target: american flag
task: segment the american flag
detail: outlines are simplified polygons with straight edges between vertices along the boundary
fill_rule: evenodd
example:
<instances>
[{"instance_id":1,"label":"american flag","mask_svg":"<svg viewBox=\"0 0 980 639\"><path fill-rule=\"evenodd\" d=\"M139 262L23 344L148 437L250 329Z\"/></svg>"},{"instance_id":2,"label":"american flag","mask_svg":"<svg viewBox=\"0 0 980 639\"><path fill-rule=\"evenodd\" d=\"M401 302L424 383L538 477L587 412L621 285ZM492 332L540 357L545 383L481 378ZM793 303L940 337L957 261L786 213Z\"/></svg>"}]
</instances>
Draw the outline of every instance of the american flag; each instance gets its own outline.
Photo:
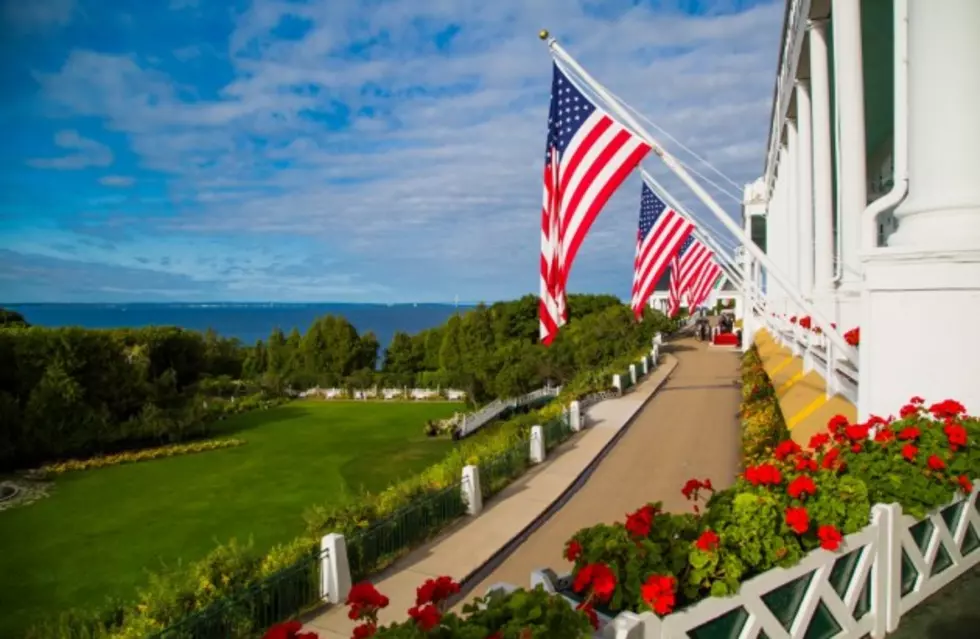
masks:
<instances>
[{"instance_id":1,"label":"american flag","mask_svg":"<svg viewBox=\"0 0 980 639\"><path fill-rule=\"evenodd\" d=\"M693 288L704 268L713 255L711 251L691 235L684 242L672 261L668 303L668 315L672 317L678 313L684 296L688 298L689 308L693 310L692 299Z\"/></svg>"},{"instance_id":2,"label":"american flag","mask_svg":"<svg viewBox=\"0 0 980 639\"><path fill-rule=\"evenodd\" d=\"M557 65L554 65L545 162L542 216L540 328L541 342L547 345L552 342L560 327L567 321L566 286L573 261L590 227L609 198L649 151L651 147L615 121L578 90Z\"/></svg>"},{"instance_id":3,"label":"american flag","mask_svg":"<svg viewBox=\"0 0 980 639\"><path fill-rule=\"evenodd\" d=\"M644 307L655 286L684 242L693 231L694 225L668 206L644 183L641 194L641 203L631 302L634 314L638 320L642 317Z\"/></svg>"},{"instance_id":4,"label":"american flag","mask_svg":"<svg viewBox=\"0 0 980 639\"><path fill-rule=\"evenodd\" d=\"M691 299L693 299L692 307L696 308L704 304L722 274L721 268L714 259L711 259L705 266L698 280L693 287Z\"/></svg>"}]
</instances>

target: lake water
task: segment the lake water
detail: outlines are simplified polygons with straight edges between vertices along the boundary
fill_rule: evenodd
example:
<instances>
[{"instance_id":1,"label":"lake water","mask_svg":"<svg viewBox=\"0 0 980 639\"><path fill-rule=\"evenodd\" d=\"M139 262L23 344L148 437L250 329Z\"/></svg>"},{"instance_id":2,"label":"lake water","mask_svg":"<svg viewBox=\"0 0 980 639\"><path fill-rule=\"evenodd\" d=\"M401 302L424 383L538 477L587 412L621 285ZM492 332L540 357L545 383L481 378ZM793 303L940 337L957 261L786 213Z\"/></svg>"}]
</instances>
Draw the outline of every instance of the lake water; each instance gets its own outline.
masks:
<instances>
[{"instance_id":1,"label":"lake water","mask_svg":"<svg viewBox=\"0 0 980 639\"><path fill-rule=\"evenodd\" d=\"M236 337L248 344L267 339L271 331L278 326L287 334L295 327L304 333L316 317L328 314L345 316L359 332L374 331L383 348L389 344L394 333L400 330L412 334L444 323L458 308L448 304L343 304L339 303L281 304L192 304L142 303L138 304L38 304L4 305L4 307L20 312L30 324L49 327L78 326L89 328L110 328L166 325L201 331L212 328L224 337ZM469 307L460 306L457 310L462 311Z\"/></svg>"}]
</instances>

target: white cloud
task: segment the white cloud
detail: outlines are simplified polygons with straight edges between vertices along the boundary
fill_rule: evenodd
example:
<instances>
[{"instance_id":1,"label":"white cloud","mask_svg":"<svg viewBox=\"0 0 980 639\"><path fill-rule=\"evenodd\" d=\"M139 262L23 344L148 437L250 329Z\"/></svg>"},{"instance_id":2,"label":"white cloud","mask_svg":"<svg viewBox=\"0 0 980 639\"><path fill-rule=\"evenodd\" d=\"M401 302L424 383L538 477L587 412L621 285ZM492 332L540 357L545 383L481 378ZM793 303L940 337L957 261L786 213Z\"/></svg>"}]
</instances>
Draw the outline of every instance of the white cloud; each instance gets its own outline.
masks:
<instances>
[{"instance_id":1,"label":"white cloud","mask_svg":"<svg viewBox=\"0 0 980 639\"><path fill-rule=\"evenodd\" d=\"M547 25L596 78L740 183L751 181L761 172L783 4L778 1L734 14L694 17L637 6L602 19L565 0L436 0L389 3L366 11L364 3L327 1L303 3L259 0L237 18L227 48L236 76L209 100L189 101L196 87L181 86L159 70L141 69L139 52L121 56L75 49L57 72L37 74L47 100L74 114L102 118L107 128L125 133L144 167L166 173L178 214L160 221L171 234L278 233L318 237L326 247L343 246L367 261L406 255L405 264L376 274L397 283L441 272L456 285L474 286L474 296L508 295L536 288L541 168L550 74L548 55L535 33ZM614 263L631 268L639 186L634 177L614 198L595 226L596 241L583 246L573 279L588 280ZM704 217L706 210L651 157L645 164L686 204ZM434 33L447 23L460 27L447 53L436 50ZM351 112L349 128L335 132L323 123L336 116L338 102ZM277 35L284 19L303 26L288 40ZM719 202L735 215L739 206L718 193ZM724 182L702 166L697 168L715 181Z\"/></svg>"},{"instance_id":2,"label":"white cloud","mask_svg":"<svg viewBox=\"0 0 980 639\"><path fill-rule=\"evenodd\" d=\"M135 181L131 176L112 175L108 175L98 179L101 185L113 187L130 187Z\"/></svg>"},{"instance_id":3,"label":"white cloud","mask_svg":"<svg viewBox=\"0 0 980 639\"><path fill-rule=\"evenodd\" d=\"M11 25L21 31L32 33L65 26L71 21L75 8L75 0L0 0L3 4L0 8L4 23Z\"/></svg>"},{"instance_id":4,"label":"white cloud","mask_svg":"<svg viewBox=\"0 0 980 639\"><path fill-rule=\"evenodd\" d=\"M70 154L54 158L38 158L29 160L28 164L37 168L61 170L76 170L94 166L104 167L113 164L113 154L109 147L97 141L80 136L76 130L63 130L56 133L54 140L55 144L60 148L72 151Z\"/></svg>"}]
</instances>

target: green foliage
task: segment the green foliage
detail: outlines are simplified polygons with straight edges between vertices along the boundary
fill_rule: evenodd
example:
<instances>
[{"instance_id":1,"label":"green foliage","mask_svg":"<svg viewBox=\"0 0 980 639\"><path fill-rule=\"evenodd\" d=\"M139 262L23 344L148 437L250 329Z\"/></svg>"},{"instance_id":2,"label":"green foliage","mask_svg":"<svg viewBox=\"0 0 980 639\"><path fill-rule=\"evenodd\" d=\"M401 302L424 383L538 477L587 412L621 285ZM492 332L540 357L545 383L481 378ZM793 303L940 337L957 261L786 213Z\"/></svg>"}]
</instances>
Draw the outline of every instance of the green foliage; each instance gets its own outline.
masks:
<instances>
[{"instance_id":1,"label":"green foliage","mask_svg":"<svg viewBox=\"0 0 980 639\"><path fill-rule=\"evenodd\" d=\"M170 327L106 330L27 328L5 328L0 335L0 414L0 469L25 466L71 456L89 456L132 448L171 443L208 434L207 422L203 420L201 382L211 376L238 377L241 373L241 350L237 342Z\"/></svg>"},{"instance_id":2,"label":"green foliage","mask_svg":"<svg viewBox=\"0 0 980 639\"><path fill-rule=\"evenodd\" d=\"M659 504L649 504L627 518L627 523L601 524L577 531L565 550L574 559L576 575L589 565L602 564L611 569L617 586L608 605L610 610L644 611L653 605L643 597L642 584L653 575L675 577L677 589L668 609L684 607L707 597L733 595L745 580L777 567L791 567L816 548L839 550L843 536L858 532L869 525L872 503L898 503L906 513L920 519L972 489L971 480L980 476L980 420L965 414L962 405L950 399L927 408L916 398L900 410L901 419L889 421L874 417L864 424L851 424L839 415L828 424L828 432L815 435L806 450L790 440L775 441L770 434L785 431L783 424L758 425L766 445L750 439L746 456L755 460L729 490L713 492L705 507L694 506L694 515L659 513ZM743 394L749 403L772 399L772 394L748 387ZM710 487L692 479L683 490L711 491ZM643 510L651 524L644 529Z\"/></svg>"},{"instance_id":3,"label":"green foliage","mask_svg":"<svg viewBox=\"0 0 980 639\"><path fill-rule=\"evenodd\" d=\"M423 633L413 619L380 628L374 636L378 639L485 639L492 636L502 639L524 639L554 637L573 639L584 639L592 636L592 628L586 616L573 608L565 600L545 592L540 586L532 590L519 589L509 593L502 590L495 590L469 604L464 605L460 614L452 612L443 614L437 627Z\"/></svg>"},{"instance_id":4,"label":"green foliage","mask_svg":"<svg viewBox=\"0 0 980 639\"><path fill-rule=\"evenodd\" d=\"M21 313L0 307L0 328L16 327L25 328L30 327L30 325L26 320Z\"/></svg>"},{"instance_id":5,"label":"green foliage","mask_svg":"<svg viewBox=\"0 0 980 639\"><path fill-rule=\"evenodd\" d=\"M771 381L763 366L757 347L753 345L743 356L741 366L741 387L742 399L740 409L742 432L742 451L744 464L750 465L769 457L777 444L790 436Z\"/></svg>"},{"instance_id":6,"label":"green foliage","mask_svg":"<svg viewBox=\"0 0 980 639\"><path fill-rule=\"evenodd\" d=\"M310 507L305 514L308 532L286 549L280 548L263 557L243 545L222 546L202 562L161 573L134 606L113 613L124 620L113 636L126 636L164 626L259 581L326 532L339 531L352 537L363 530L396 526L415 510L433 508L440 495L455 493L465 464L487 467L526 445L530 425L551 423L570 400L609 388L612 372L620 372L648 351L654 333L674 331L676 324L652 310L637 324L628 308L611 296L573 296L569 299L572 320L548 349L537 344L537 299L528 295L520 300L478 307L438 327L413 336L398 333L385 353L382 371L374 371L378 345L372 334L359 335L346 320L329 316L318 318L306 333L273 331L268 340L238 351L238 371L229 371L229 348L216 338L174 329L145 329L145 333L73 330L92 353L82 358L94 378L112 373L118 377L101 382L100 391L118 393L142 431L156 438L191 437L197 426L251 400L236 396L239 389L260 390L272 398L302 384L365 386L375 383L461 385L478 401L497 396L514 396L541 386L546 381L564 385L561 398L543 407L507 418L458 443L443 461L380 492L353 495L343 502ZM70 358L50 356L48 365L33 370L30 357L18 361L34 378L26 383L20 371L9 381L0 370L0 414L6 410L3 391L18 384L39 394L35 404L14 402L26 414L50 404L62 419L51 421L53 433L77 429L77 416L95 421L102 413L86 416L82 408L92 405L87 378L77 374ZM458 514L449 505L443 515L422 517L427 526L403 537L414 542L438 532ZM365 572L379 569L408 547L374 554L359 568ZM523 471L526 463L517 458L499 476L497 490ZM25 343L4 342L0 335L0 355ZM176 425L172 420L178 411L193 417ZM192 399L207 391L207 406ZM45 340L57 332L38 328ZM141 339L121 337L139 333ZM73 383L83 384L83 393Z\"/></svg>"}]
</instances>

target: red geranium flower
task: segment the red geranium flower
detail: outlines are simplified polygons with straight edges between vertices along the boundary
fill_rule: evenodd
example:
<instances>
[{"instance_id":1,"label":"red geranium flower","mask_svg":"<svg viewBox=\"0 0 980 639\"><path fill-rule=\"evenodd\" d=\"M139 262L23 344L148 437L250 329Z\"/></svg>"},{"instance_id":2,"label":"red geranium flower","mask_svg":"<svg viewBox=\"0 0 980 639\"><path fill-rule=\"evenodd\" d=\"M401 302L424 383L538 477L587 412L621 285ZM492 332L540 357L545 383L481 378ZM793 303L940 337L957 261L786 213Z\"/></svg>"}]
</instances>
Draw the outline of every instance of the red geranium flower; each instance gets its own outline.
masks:
<instances>
[{"instance_id":1,"label":"red geranium flower","mask_svg":"<svg viewBox=\"0 0 980 639\"><path fill-rule=\"evenodd\" d=\"M849 421L846 416L838 414L831 418L828 422L828 429L832 434L836 434L842 429L849 425Z\"/></svg>"},{"instance_id":2,"label":"red geranium flower","mask_svg":"<svg viewBox=\"0 0 980 639\"><path fill-rule=\"evenodd\" d=\"M946 467L946 463L940 458L938 456L933 454L927 460L927 464L930 469L935 470L941 470Z\"/></svg>"},{"instance_id":3,"label":"red geranium flower","mask_svg":"<svg viewBox=\"0 0 980 639\"><path fill-rule=\"evenodd\" d=\"M796 324L797 322L798 321L796 316L791 316L789 320L791 324Z\"/></svg>"},{"instance_id":4,"label":"red geranium flower","mask_svg":"<svg viewBox=\"0 0 980 639\"><path fill-rule=\"evenodd\" d=\"M606 601L612 596L616 586L616 577L606 564L597 563L587 565L578 571L573 582L573 590L579 594L591 585L592 593L598 601Z\"/></svg>"},{"instance_id":5,"label":"red geranium flower","mask_svg":"<svg viewBox=\"0 0 980 639\"><path fill-rule=\"evenodd\" d=\"M838 462L838 458L841 451L837 448L830 448L824 455L821 462L822 469L833 469Z\"/></svg>"},{"instance_id":6,"label":"red geranium flower","mask_svg":"<svg viewBox=\"0 0 980 639\"><path fill-rule=\"evenodd\" d=\"M906 444L901 451L902 456L908 461L913 462L918 452L918 448L912 444Z\"/></svg>"},{"instance_id":7,"label":"red geranium flower","mask_svg":"<svg viewBox=\"0 0 980 639\"><path fill-rule=\"evenodd\" d=\"M598 616L590 601L586 600L577 605L576 609L584 613L588 618L590 623L594 629L598 629L599 625L599 621Z\"/></svg>"},{"instance_id":8,"label":"red geranium flower","mask_svg":"<svg viewBox=\"0 0 980 639\"><path fill-rule=\"evenodd\" d=\"M348 615L351 620L367 617L372 617L380 609L387 607L389 604L389 598L380 594L370 582L365 581L355 584L351 589L346 600L346 605L351 606Z\"/></svg>"},{"instance_id":9,"label":"red geranium flower","mask_svg":"<svg viewBox=\"0 0 980 639\"><path fill-rule=\"evenodd\" d=\"M804 495L813 495L817 489L813 479L807 476L800 476L793 480L787 487L787 491L790 496L795 499L799 499Z\"/></svg>"},{"instance_id":10,"label":"red geranium flower","mask_svg":"<svg viewBox=\"0 0 980 639\"><path fill-rule=\"evenodd\" d=\"M781 442L776 446L774 454L779 461L783 461L789 456L800 452L801 448L797 443L791 440L786 440Z\"/></svg>"},{"instance_id":11,"label":"red geranium flower","mask_svg":"<svg viewBox=\"0 0 980 639\"><path fill-rule=\"evenodd\" d=\"M886 443L892 441L895 437L895 432L888 428L883 428L877 432L874 438L876 442L881 443Z\"/></svg>"},{"instance_id":12,"label":"red geranium flower","mask_svg":"<svg viewBox=\"0 0 980 639\"><path fill-rule=\"evenodd\" d=\"M625 526L628 532L634 537L646 537L649 533L652 527L653 519L656 511L650 504L642 507L633 513L627 514L626 519Z\"/></svg>"},{"instance_id":13,"label":"red geranium flower","mask_svg":"<svg viewBox=\"0 0 980 639\"><path fill-rule=\"evenodd\" d=\"M747 480L754 485L775 485L782 482L782 477L778 468L770 463L764 463L757 466L747 468L744 475Z\"/></svg>"},{"instance_id":14,"label":"red geranium flower","mask_svg":"<svg viewBox=\"0 0 980 639\"><path fill-rule=\"evenodd\" d=\"M657 615L664 616L672 612L676 603L676 590L677 580L672 576L651 575L641 587L641 596L643 600Z\"/></svg>"},{"instance_id":15,"label":"red geranium flower","mask_svg":"<svg viewBox=\"0 0 980 639\"><path fill-rule=\"evenodd\" d=\"M956 417L966 412L964 407L960 402L950 399L931 405L929 411L938 419L949 417Z\"/></svg>"},{"instance_id":16,"label":"red geranium flower","mask_svg":"<svg viewBox=\"0 0 980 639\"><path fill-rule=\"evenodd\" d=\"M786 509L785 514L785 522L792 530L798 534L802 534L806 532L809 527L809 516L805 507L791 507Z\"/></svg>"},{"instance_id":17,"label":"red geranium flower","mask_svg":"<svg viewBox=\"0 0 980 639\"><path fill-rule=\"evenodd\" d=\"M835 551L839 548L842 541L842 535L833 525L823 525L818 528L818 537L820 541L820 546L826 550Z\"/></svg>"},{"instance_id":18,"label":"red geranium flower","mask_svg":"<svg viewBox=\"0 0 980 639\"><path fill-rule=\"evenodd\" d=\"M972 482L970 480L966 475L960 475L957 480L959 486L964 493L969 494L972 492L973 488Z\"/></svg>"},{"instance_id":19,"label":"red geranium flower","mask_svg":"<svg viewBox=\"0 0 980 639\"><path fill-rule=\"evenodd\" d=\"M852 441L859 441L867 439L870 431L869 425L864 424L847 425L844 430L846 437Z\"/></svg>"},{"instance_id":20,"label":"red geranium flower","mask_svg":"<svg viewBox=\"0 0 980 639\"><path fill-rule=\"evenodd\" d=\"M918 439L921 435L921 431L917 427L913 426L903 428L899 433L897 437L901 440L906 441L914 440Z\"/></svg>"},{"instance_id":21,"label":"red geranium flower","mask_svg":"<svg viewBox=\"0 0 980 639\"><path fill-rule=\"evenodd\" d=\"M414 606L408 610L408 614L416 623L419 629L423 632L427 632L440 624L442 614L436 605L428 603L421 606Z\"/></svg>"},{"instance_id":22,"label":"red geranium flower","mask_svg":"<svg viewBox=\"0 0 980 639\"><path fill-rule=\"evenodd\" d=\"M918 406L911 404L907 404L902 406L899 412L900 418L904 419L918 414L920 409Z\"/></svg>"},{"instance_id":23,"label":"red geranium flower","mask_svg":"<svg viewBox=\"0 0 980 639\"><path fill-rule=\"evenodd\" d=\"M846 332L843 337L848 344L855 347L858 347L860 342L860 328L856 327Z\"/></svg>"},{"instance_id":24,"label":"red geranium flower","mask_svg":"<svg viewBox=\"0 0 980 639\"><path fill-rule=\"evenodd\" d=\"M438 604L460 591L460 586L451 577L445 576L441 576L437 578L426 580L417 590L416 606L421 606L428 603Z\"/></svg>"},{"instance_id":25,"label":"red geranium flower","mask_svg":"<svg viewBox=\"0 0 980 639\"><path fill-rule=\"evenodd\" d=\"M922 397L918 396L913 396L909 401L910 404L918 405L922 405L925 401Z\"/></svg>"},{"instance_id":26,"label":"red geranium flower","mask_svg":"<svg viewBox=\"0 0 980 639\"><path fill-rule=\"evenodd\" d=\"M302 623L298 621L288 621L276 625L268 629L262 639L318 639L317 634L313 632L301 633Z\"/></svg>"},{"instance_id":27,"label":"red geranium flower","mask_svg":"<svg viewBox=\"0 0 980 639\"><path fill-rule=\"evenodd\" d=\"M805 329L810 329L812 325L812 321L809 316L805 316L799 319L799 325Z\"/></svg>"},{"instance_id":28,"label":"red geranium flower","mask_svg":"<svg viewBox=\"0 0 980 639\"><path fill-rule=\"evenodd\" d=\"M810 472L815 472L818 467L816 462L814 459L807 457L801 457L797 459L796 466L796 470L803 472L809 471Z\"/></svg>"},{"instance_id":29,"label":"red geranium flower","mask_svg":"<svg viewBox=\"0 0 980 639\"><path fill-rule=\"evenodd\" d=\"M374 624L369 622L356 626L353 630L351 639L367 639L375 635L378 627Z\"/></svg>"},{"instance_id":30,"label":"red geranium flower","mask_svg":"<svg viewBox=\"0 0 980 639\"><path fill-rule=\"evenodd\" d=\"M946 435L952 451L956 451L959 447L966 446L968 442L967 430L962 425L955 423L947 423L944 427L944 432Z\"/></svg>"},{"instance_id":31,"label":"red geranium flower","mask_svg":"<svg viewBox=\"0 0 980 639\"><path fill-rule=\"evenodd\" d=\"M818 450L830 442L830 436L826 433L817 433L811 437L808 445L810 449Z\"/></svg>"},{"instance_id":32,"label":"red geranium flower","mask_svg":"<svg viewBox=\"0 0 980 639\"><path fill-rule=\"evenodd\" d=\"M573 539L567 542L565 553L565 558L570 562L575 562L582 552L582 545L577 541Z\"/></svg>"},{"instance_id":33,"label":"red geranium flower","mask_svg":"<svg viewBox=\"0 0 980 639\"><path fill-rule=\"evenodd\" d=\"M710 530L705 530L699 537L695 543L698 549L707 552L716 549L718 546L720 541L718 535L714 532Z\"/></svg>"}]
</instances>

